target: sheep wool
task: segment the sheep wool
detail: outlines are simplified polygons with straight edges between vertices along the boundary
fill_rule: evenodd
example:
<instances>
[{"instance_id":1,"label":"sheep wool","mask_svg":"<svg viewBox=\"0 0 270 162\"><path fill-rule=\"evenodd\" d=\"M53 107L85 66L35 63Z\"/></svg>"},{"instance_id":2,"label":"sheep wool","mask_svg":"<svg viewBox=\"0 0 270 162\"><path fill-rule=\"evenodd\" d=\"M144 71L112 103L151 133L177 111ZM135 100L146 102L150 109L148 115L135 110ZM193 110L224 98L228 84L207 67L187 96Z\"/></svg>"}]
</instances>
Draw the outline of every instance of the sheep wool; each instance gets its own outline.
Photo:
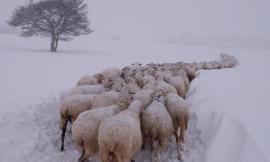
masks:
<instances>
[{"instance_id":1,"label":"sheep wool","mask_svg":"<svg viewBox=\"0 0 270 162\"><path fill-rule=\"evenodd\" d=\"M153 101L146 109L143 113L142 118L142 127L144 140L144 144L150 144L156 155L152 157L153 162L154 161L159 161L160 159L160 154L162 150L166 147L167 147L168 141L171 136L173 133L173 127L172 120L164 104L164 99L161 95L158 99L154 99Z\"/></svg>"},{"instance_id":2,"label":"sheep wool","mask_svg":"<svg viewBox=\"0 0 270 162\"><path fill-rule=\"evenodd\" d=\"M182 142L183 144L184 142L185 132L188 126L189 119L190 117L190 113L187 105L184 99L174 94L168 94L166 97L166 106L169 113L172 119L173 123L174 131L174 135L176 139L177 151L178 158L180 161L181 157L180 150ZM180 136L178 135L178 131L180 127Z\"/></svg>"},{"instance_id":3,"label":"sheep wool","mask_svg":"<svg viewBox=\"0 0 270 162\"><path fill-rule=\"evenodd\" d=\"M65 150L64 149L64 141L66 129L66 127L69 120L72 124L75 121L79 114L90 109L91 109L93 102L95 99L96 95L90 94L86 95L80 94L75 94L67 96L63 99L63 100L60 107L60 127L62 130L62 136L61 151Z\"/></svg>"},{"instance_id":4,"label":"sheep wool","mask_svg":"<svg viewBox=\"0 0 270 162\"><path fill-rule=\"evenodd\" d=\"M93 102L92 108L96 108L108 106L113 105L117 103L117 99L119 98L120 94L120 92L114 91L109 91L105 92L97 96Z\"/></svg>"},{"instance_id":5,"label":"sheep wool","mask_svg":"<svg viewBox=\"0 0 270 162\"><path fill-rule=\"evenodd\" d=\"M140 125L140 120L139 116L142 110L142 103L137 100L132 102L128 109L117 114L109 118L102 122L99 128L98 134L99 154L100 160L103 162L108 162L110 158L116 160L119 162L130 162L133 156L138 152L139 152L142 144L142 137Z\"/></svg>"},{"instance_id":6,"label":"sheep wool","mask_svg":"<svg viewBox=\"0 0 270 162\"><path fill-rule=\"evenodd\" d=\"M98 130L99 126L103 120L104 121L107 118L112 116L120 112L120 108L116 105L112 105L112 106L105 107L97 109L91 109L93 110L86 111L80 114L77 119L74 123L72 127L72 138L75 143L76 143L77 147L81 149L82 151L81 157L80 157L78 161L81 162L85 161L98 152L99 147L98 146Z\"/></svg>"},{"instance_id":7,"label":"sheep wool","mask_svg":"<svg viewBox=\"0 0 270 162\"><path fill-rule=\"evenodd\" d=\"M70 93L73 94L100 94L108 90L102 85L82 85L80 86L76 86L76 87L72 89Z\"/></svg>"}]
</instances>

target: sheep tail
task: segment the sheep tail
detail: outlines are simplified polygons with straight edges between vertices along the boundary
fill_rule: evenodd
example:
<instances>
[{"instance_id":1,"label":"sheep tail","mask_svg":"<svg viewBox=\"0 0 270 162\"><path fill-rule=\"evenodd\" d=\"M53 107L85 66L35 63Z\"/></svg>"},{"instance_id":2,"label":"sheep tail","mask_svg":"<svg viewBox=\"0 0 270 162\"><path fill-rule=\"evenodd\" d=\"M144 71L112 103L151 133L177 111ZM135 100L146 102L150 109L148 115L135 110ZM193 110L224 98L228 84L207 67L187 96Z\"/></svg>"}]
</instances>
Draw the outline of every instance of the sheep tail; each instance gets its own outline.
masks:
<instances>
[{"instance_id":1,"label":"sheep tail","mask_svg":"<svg viewBox=\"0 0 270 162\"><path fill-rule=\"evenodd\" d=\"M110 162L115 162L116 160L116 158L113 152L109 152L109 158L108 158Z\"/></svg>"},{"instance_id":2,"label":"sheep tail","mask_svg":"<svg viewBox=\"0 0 270 162\"><path fill-rule=\"evenodd\" d=\"M68 121L71 121L71 118L68 114L66 119L65 117L65 119L64 124L62 130L62 134L61 138L62 136L61 147L61 151L64 151L64 144L66 129Z\"/></svg>"}]
</instances>

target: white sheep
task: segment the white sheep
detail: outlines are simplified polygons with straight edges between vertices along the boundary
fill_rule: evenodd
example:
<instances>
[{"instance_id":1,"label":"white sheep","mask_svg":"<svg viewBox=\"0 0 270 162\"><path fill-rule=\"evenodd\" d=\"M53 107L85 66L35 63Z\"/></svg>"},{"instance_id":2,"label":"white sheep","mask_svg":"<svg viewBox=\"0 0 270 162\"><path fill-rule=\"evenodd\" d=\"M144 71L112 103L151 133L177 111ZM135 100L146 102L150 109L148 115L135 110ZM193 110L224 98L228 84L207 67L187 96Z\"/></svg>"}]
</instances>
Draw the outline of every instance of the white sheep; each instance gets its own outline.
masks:
<instances>
[{"instance_id":1,"label":"white sheep","mask_svg":"<svg viewBox=\"0 0 270 162\"><path fill-rule=\"evenodd\" d=\"M113 79L113 83L111 87L111 90L119 91L119 93L124 85L125 85L125 81L120 77L117 77Z\"/></svg>"},{"instance_id":2,"label":"white sheep","mask_svg":"<svg viewBox=\"0 0 270 162\"><path fill-rule=\"evenodd\" d=\"M111 90L117 91L120 92L122 88L125 83L124 79L121 78L123 77L115 77L109 76L105 78L102 83L105 87Z\"/></svg>"},{"instance_id":3,"label":"white sheep","mask_svg":"<svg viewBox=\"0 0 270 162\"><path fill-rule=\"evenodd\" d=\"M143 135L144 145L149 143L150 142L152 150L154 150L155 156L151 157L153 161L159 161L160 159L160 154L163 149L167 147L168 141L171 136L173 133L173 127L172 120L164 104L164 97L162 96L158 96L158 98L154 98L153 101L146 109L143 113L142 118L142 129ZM158 158L155 160L153 159Z\"/></svg>"},{"instance_id":4,"label":"white sheep","mask_svg":"<svg viewBox=\"0 0 270 162\"><path fill-rule=\"evenodd\" d=\"M189 64L185 64L185 68L184 69L186 72L187 76L189 80L189 82L193 81L196 77L196 74L195 67L194 67Z\"/></svg>"},{"instance_id":5,"label":"white sheep","mask_svg":"<svg viewBox=\"0 0 270 162\"><path fill-rule=\"evenodd\" d=\"M134 79L139 87L142 88L143 88L144 84L144 73L140 70L136 70L134 77Z\"/></svg>"},{"instance_id":6,"label":"white sheep","mask_svg":"<svg viewBox=\"0 0 270 162\"><path fill-rule=\"evenodd\" d=\"M189 80L186 73L184 69L178 69L175 74L174 76L181 77L183 78L185 85L186 93L189 89L189 83L190 85Z\"/></svg>"},{"instance_id":7,"label":"white sheep","mask_svg":"<svg viewBox=\"0 0 270 162\"><path fill-rule=\"evenodd\" d=\"M136 71L142 71L143 67L141 65L143 64L139 63L132 63L132 65L130 66L125 66L122 70L122 76L124 77L129 76L133 76L134 75Z\"/></svg>"},{"instance_id":8,"label":"white sheep","mask_svg":"<svg viewBox=\"0 0 270 162\"><path fill-rule=\"evenodd\" d=\"M154 77L150 75L146 74L143 79L144 84L143 89L156 89L157 82L156 81Z\"/></svg>"},{"instance_id":9,"label":"white sheep","mask_svg":"<svg viewBox=\"0 0 270 162\"><path fill-rule=\"evenodd\" d=\"M160 81L164 81L166 77L167 78L173 77L172 76L172 72L171 71L162 69L162 70L156 72L155 75L156 80Z\"/></svg>"},{"instance_id":10,"label":"white sheep","mask_svg":"<svg viewBox=\"0 0 270 162\"><path fill-rule=\"evenodd\" d=\"M221 63L217 61L212 61L210 62L205 62L202 67L202 68L206 70L221 69L222 67Z\"/></svg>"},{"instance_id":11,"label":"white sheep","mask_svg":"<svg viewBox=\"0 0 270 162\"><path fill-rule=\"evenodd\" d=\"M96 95L91 94L86 95L82 94L75 94L67 96L63 99L63 100L60 107L60 127L62 130L62 136L61 151L64 151L64 142L66 129L68 122L68 121L72 123L75 121L79 114L90 109L91 109L94 100L96 96Z\"/></svg>"},{"instance_id":12,"label":"white sheep","mask_svg":"<svg viewBox=\"0 0 270 162\"><path fill-rule=\"evenodd\" d=\"M78 161L80 162L84 162L85 161L98 152L99 149L98 144L98 130L99 126L105 119L110 117L120 112L120 108L116 105L111 105L111 106L99 108L100 109L92 109L88 111L81 113L73 124L72 129L72 138L73 140L76 144L82 151L81 157L80 157Z\"/></svg>"},{"instance_id":13,"label":"white sheep","mask_svg":"<svg viewBox=\"0 0 270 162\"><path fill-rule=\"evenodd\" d=\"M77 86L71 90L70 94L99 94L103 93L108 90L104 85L98 84L96 85L85 85Z\"/></svg>"},{"instance_id":14,"label":"white sheep","mask_svg":"<svg viewBox=\"0 0 270 162\"><path fill-rule=\"evenodd\" d=\"M174 93L172 94L177 94L177 91L174 86L171 85L163 81L158 81L156 87L156 92L163 92L165 94Z\"/></svg>"},{"instance_id":15,"label":"white sheep","mask_svg":"<svg viewBox=\"0 0 270 162\"><path fill-rule=\"evenodd\" d=\"M143 103L143 107L144 109L152 102L153 94L155 93L156 87L156 81L153 77L149 75L145 75L143 79L144 84L143 89L139 90L137 93L133 95L133 100L139 100Z\"/></svg>"},{"instance_id":16,"label":"white sheep","mask_svg":"<svg viewBox=\"0 0 270 162\"><path fill-rule=\"evenodd\" d=\"M113 105L117 103L117 100L120 96L120 92L114 91L109 91L105 92L101 94L98 95L93 102L92 108L96 108L108 106Z\"/></svg>"},{"instance_id":17,"label":"white sheep","mask_svg":"<svg viewBox=\"0 0 270 162\"><path fill-rule=\"evenodd\" d=\"M140 90L141 89L137 84L133 77L129 76L124 78L126 84L129 88L130 93L134 94Z\"/></svg>"},{"instance_id":18,"label":"white sheep","mask_svg":"<svg viewBox=\"0 0 270 162\"><path fill-rule=\"evenodd\" d=\"M123 103L119 106L128 107L129 105L132 97L130 93L129 88L127 85L124 85L121 90L120 92L115 91L111 90L112 91L105 92L97 96L93 102L92 109L96 108L108 106L116 104L120 102Z\"/></svg>"},{"instance_id":19,"label":"white sheep","mask_svg":"<svg viewBox=\"0 0 270 162\"><path fill-rule=\"evenodd\" d=\"M99 128L98 134L99 154L100 160L103 162L107 162L110 160L121 162L130 162L132 158L136 153L140 151L142 143L142 136L140 124L140 115L142 111L142 103L137 100L131 103L127 110L121 112L109 118L102 122Z\"/></svg>"},{"instance_id":20,"label":"white sheep","mask_svg":"<svg viewBox=\"0 0 270 162\"><path fill-rule=\"evenodd\" d=\"M103 76L105 78L109 76L116 77L120 77L122 73L122 70L118 68L110 67L112 68L108 68L102 71L101 73Z\"/></svg>"},{"instance_id":21,"label":"white sheep","mask_svg":"<svg viewBox=\"0 0 270 162\"><path fill-rule=\"evenodd\" d=\"M171 85L176 89L179 96L184 97L185 97L186 91L187 93L185 82L183 78L178 76L179 77L171 77L165 78L165 81Z\"/></svg>"},{"instance_id":22,"label":"white sheep","mask_svg":"<svg viewBox=\"0 0 270 162\"><path fill-rule=\"evenodd\" d=\"M166 107L172 119L174 130L174 135L176 139L177 151L178 158L180 161L181 157L180 150L182 142L183 144L184 142L185 132L188 127L188 124L190 116L189 108L184 99L175 94L168 94L166 97ZM178 133L179 127L180 129L180 136Z\"/></svg>"},{"instance_id":23,"label":"white sheep","mask_svg":"<svg viewBox=\"0 0 270 162\"><path fill-rule=\"evenodd\" d=\"M100 84L102 81L104 79L102 74L100 73L90 76L91 75L86 75L81 78L80 79L77 83L77 86L86 85L91 85Z\"/></svg>"},{"instance_id":24,"label":"white sheep","mask_svg":"<svg viewBox=\"0 0 270 162\"><path fill-rule=\"evenodd\" d=\"M151 63L152 64L148 64L143 67L143 72L146 74L153 76L155 76L155 74L157 70L157 68L155 64Z\"/></svg>"},{"instance_id":25,"label":"white sheep","mask_svg":"<svg viewBox=\"0 0 270 162\"><path fill-rule=\"evenodd\" d=\"M155 91L156 90L148 88L144 88L140 90L135 94L133 96L133 100L140 100L143 104L143 108L145 109L152 101L153 95Z\"/></svg>"}]
</instances>

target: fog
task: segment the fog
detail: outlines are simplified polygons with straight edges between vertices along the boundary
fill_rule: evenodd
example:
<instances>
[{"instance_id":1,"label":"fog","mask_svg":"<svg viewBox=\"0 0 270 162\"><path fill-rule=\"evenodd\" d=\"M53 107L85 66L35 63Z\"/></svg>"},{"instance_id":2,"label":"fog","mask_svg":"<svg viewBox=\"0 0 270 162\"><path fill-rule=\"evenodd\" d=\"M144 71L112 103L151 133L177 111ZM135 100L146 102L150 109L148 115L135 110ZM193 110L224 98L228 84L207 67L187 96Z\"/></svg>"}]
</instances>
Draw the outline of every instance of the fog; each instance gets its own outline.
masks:
<instances>
[{"instance_id":1,"label":"fog","mask_svg":"<svg viewBox=\"0 0 270 162\"><path fill-rule=\"evenodd\" d=\"M97 34L117 36L125 38L128 37L135 37L154 38L162 36L164 37L169 34L175 34L190 33L202 36L221 36L247 38L254 37L258 38L268 39L270 35L270 25L268 17L270 14L270 0L184 0L102 0L86 0L89 7L89 15L91 22L91 27ZM0 7L0 25L1 27L5 26L6 22L9 18L12 11L16 6L26 3L27 0L5 0L4 3Z\"/></svg>"}]
</instances>

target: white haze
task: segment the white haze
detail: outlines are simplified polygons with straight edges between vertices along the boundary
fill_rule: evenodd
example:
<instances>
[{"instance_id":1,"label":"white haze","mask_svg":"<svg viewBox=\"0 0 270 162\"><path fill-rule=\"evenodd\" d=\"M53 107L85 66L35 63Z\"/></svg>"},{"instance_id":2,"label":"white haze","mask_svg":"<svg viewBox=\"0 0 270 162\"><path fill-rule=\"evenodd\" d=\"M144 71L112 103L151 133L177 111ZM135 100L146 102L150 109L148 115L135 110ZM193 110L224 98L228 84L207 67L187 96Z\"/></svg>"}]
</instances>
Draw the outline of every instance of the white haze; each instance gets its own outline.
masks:
<instances>
[{"instance_id":1,"label":"white haze","mask_svg":"<svg viewBox=\"0 0 270 162\"><path fill-rule=\"evenodd\" d=\"M91 25L95 32L104 36L113 36L123 38L131 38L154 39L164 37L170 34L176 34L189 33L203 37L211 37L215 36L224 37L257 38L268 39L270 35L270 23L266 16L270 15L270 0L206 0L202 1L198 0L112 0L86 0L89 7L89 14L91 22ZM5 0L3 4L0 7L0 28L4 26L6 29L6 22L9 18L11 13L16 6L24 4L28 1L26 0Z\"/></svg>"}]
</instances>

